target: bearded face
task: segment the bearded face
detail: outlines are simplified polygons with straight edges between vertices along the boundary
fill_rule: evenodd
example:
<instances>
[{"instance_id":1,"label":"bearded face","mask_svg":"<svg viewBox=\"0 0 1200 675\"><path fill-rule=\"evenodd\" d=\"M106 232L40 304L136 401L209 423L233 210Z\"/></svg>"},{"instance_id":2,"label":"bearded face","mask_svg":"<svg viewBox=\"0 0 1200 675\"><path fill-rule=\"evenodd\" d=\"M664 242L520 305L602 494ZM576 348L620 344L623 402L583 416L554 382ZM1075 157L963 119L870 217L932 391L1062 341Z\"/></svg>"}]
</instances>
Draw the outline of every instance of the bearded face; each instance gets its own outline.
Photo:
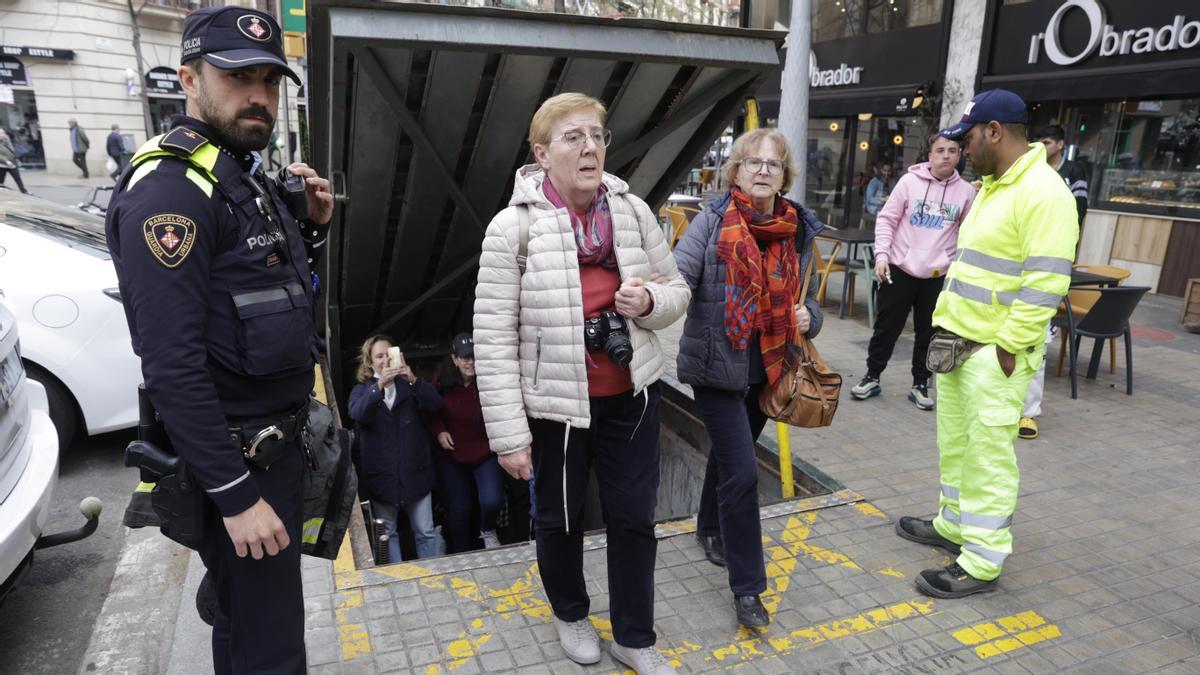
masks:
<instances>
[{"instance_id":1,"label":"bearded face","mask_svg":"<svg viewBox=\"0 0 1200 675\"><path fill-rule=\"evenodd\" d=\"M238 69L221 69L206 64L195 69L194 85L191 92L196 109L197 117L211 127L221 145L236 153L261 150L267 146L275 121L275 112L278 108L279 90L282 75L276 66L261 65Z\"/></svg>"}]
</instances>

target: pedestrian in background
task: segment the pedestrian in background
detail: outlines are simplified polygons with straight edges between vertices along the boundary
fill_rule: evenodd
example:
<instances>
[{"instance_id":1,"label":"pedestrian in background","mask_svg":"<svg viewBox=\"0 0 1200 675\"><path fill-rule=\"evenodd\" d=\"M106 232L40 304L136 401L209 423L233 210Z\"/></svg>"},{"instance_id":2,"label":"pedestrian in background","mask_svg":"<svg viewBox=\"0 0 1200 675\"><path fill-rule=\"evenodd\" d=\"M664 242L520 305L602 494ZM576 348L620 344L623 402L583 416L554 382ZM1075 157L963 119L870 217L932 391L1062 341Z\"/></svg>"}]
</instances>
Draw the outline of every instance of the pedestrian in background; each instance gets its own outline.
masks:
<instances>
[{"instance_id":1,"label":"pedestrian in background","mask_svg":"<svg viewBox=\"0 0 1200 675\"><path fill-rule=\"evenodd\" d=\"M654 331L667 328L683 315L690 295L655 216L621 179L603 171L611 132L604 127L606 111L601 101L579 93L564 93L546 100L532 118L528 140L538 163L517 170L511 202L488 226L482 248L474 318L478 381L490 445L507 473L528 480L535 469L537 567L554 613L554 625L565 653L577 663L592 664L601 659L598 635L588 619L590 603L583 572L583 506L590 473L594 467L606 527L610 609L614 634L613 658L640 673L675 673L654 646L655 507L659 480L659 379L666 363Z\"/></svg>"},{"instance_id":2,"label":"pedestrian in background","mask_svg":"<svg viewBox=\"0 0 1200 675\"><path fill-rule=\"evenodd\" d=\"M437 464L447 502L449 552L456 553L477 549L481 539L484 548L497 548L500 544L496 531L497 518L504 501L502 473L495 456L490 450L477 388L472 335L462 333L453 337L450 356L440 370L436 385L443 400L443 407L431 417L432 430L439 448L436 452ZM471 525L473 513L472 487L478 497L480 531L472 531Z\"/></svg>"},{"instance_id":3,"label":"pedestrian in background","mask_svg":"<svg viewBox=\"0 0 1200 675\"><path fill-rule=\"evenodd\" d=\"M1045 127L1037 133L1037 137L1046 149L1046 160L1062 178L1075 199L1077 214L1077 227L1082 230L1087 210L1089 190L1087 171L1080 164L1064 157L1065 133L1062 127L1056 124ZM1037 438L1039 434L1037 419L1041 415L1044 390L1045 368L1045 357L1043 351L1043 362L1031 382L1027 393L1018 433L1020 438L1030 440ZM1047 330L1046 345L1054 341L1056 328L1052 327Z\"/></svg>"},{"instance_id":4,"label":"pedestrian in background","mask_svg":"<svg viewBox=\"0 0 1200 675\"><path fill-rule=\"evenodd\" d=\"M877 216L875 229L874 272L879 285L876 297L877 314L873 334L869 343L866 375L849 391L854 399L863 400L881 394L880 379L911 311L915 334L912 356L912 385L907 398L922 410L933 410L934 402L928 391L929 370L926 364L926 355L932 332L932 315L947 270L955 254L959 227L974 198L975 190L956 170L961 151L959 143L936 134L929 139L928 160L911 166L895 187Z\"/></svg>"},{"instance_id":5,"label":"pedestrian in background","mask_svg":"<svg viewBox=\"0 0 1200 675\"><path fill-rule=\"evenodd\" d=\"M693 293L677 355L678 378L691 386L711 443L697 520L697 537L709 561L727 568L738 624L750 627L767 626L770 618L758 595L767 590L757 488L759 478L754 444L768 419L758 406L759 392L781 377L786 349L798 333L816 337L823 321L814 285L810 285L807 298L800 298L805 270L811 262L813 240L824 226L812 211L783 197L797 174L789 146L780 131L762 128L745 133L735 141L723 172L731 189L696 216L674 251L682 274Z\"/></svg>"},{"instance_id":6,"label":"pedestrian in background","mask_svg":"<svg viewBox=\"0 0 1200 675\"><path fill-rule=\"evenodd\" d=\"M873 223L877 215L884 205L895 185L893 164L881 160L878 164L877 172L868 183L865 196L864 207L868 223Z\"/></svg>"},{"instance_id":7,"label":"pedestrian in background","mask_svg":"<svg viewBox=\"0 0 1200 675\"><path fill-rule=\"evenodd\" d=\"M90 142L86 133L78 124L75 119L69 119L68 121L70 144L73 156L73 162L82 172L81 178L89 178L89 174L86 161L86 155L90 146Z\"/></svg>"},{"instance_id":8,"label":"pedestrian in background","mask_svg":"<svg viewBox=\"0 0 1200 675\"><path fill-rule=\"evenodd\" d=\"M0 185L3 185L7 179L7 175L11 173L18 188L23 193L29 194L20 176L19 163L14 147L5 130L0 129Z\"/></svg>"},{"instance_id":9,"label":"pedestrian in background","mask_svg":"<svg viewBox=\"0 0 1200 675\"><path fill-rule=\"evenodd\" d=\"M348 404L350 416L358 425L363 475L360 479L371 501L374 515L384 521L389 539L389 562L401 561L400 543L397 534L398 517L401 511L406 515L414 536L417 558L439 555L440 547L432 513L432 492L434 476L429 435L421 417L438 412L442 406L442 399L433 385L416 375L401 353L398 363L390 363L388 351L395 344L387 335L369 337L362 345L357 376L358 383L351 391Z\"/></svg>"},{"instance_id":10,"label":"pedestrian in background","mask_svg":"<svg viewBox=\"0 0 1200 675\"><path fill-rule=\"evenodd\" d=\"M115 168L109 172L110 177L116 180L124 169L124 155L125 153L124 142L117 124L112 124L111 131L106 140L106 152L114 164Z\"/></svg>"},{"instance_id":11,"label":"pedestrian in background","mask_svg":"<svg viewBox=\"0 0 1200 675\"><path fill-rule=\"evenodd\" d=\"M898 536L959 554L949 566L922 571L914 581L921 592L936 598L958 598L994 590L1006 559L1013 552L1011 528L1019 490L1019 475L1013 444L1029 382L1041 364L1047 327L1068 289L1078 230L1071 226L1076 212L1070 191L1046 161L1044 145L1026 142L1027 107L1021 97L998 88L976 95L959 123L941 132L947 139L964 139L965 153L984 183L959 234L959 255L948 271L946 288L938 298L932 324L949 334L956 344L946 352L970 354L968 358L938 375L937 435L941 491L938 514L931 520L902 516L895 526Z\"/></svg>"}]
</instances>

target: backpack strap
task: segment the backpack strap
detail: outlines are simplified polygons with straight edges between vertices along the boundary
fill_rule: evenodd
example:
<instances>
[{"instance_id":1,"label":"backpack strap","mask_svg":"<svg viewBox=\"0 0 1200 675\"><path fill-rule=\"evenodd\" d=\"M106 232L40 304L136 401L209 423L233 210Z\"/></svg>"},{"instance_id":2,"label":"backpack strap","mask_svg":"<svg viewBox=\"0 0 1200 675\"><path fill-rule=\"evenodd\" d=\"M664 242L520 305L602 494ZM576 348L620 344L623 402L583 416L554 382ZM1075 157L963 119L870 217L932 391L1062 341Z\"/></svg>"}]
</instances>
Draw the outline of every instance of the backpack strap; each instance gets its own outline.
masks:
<instances>
[{"instance_id":1,"label":"backpack strap","mask_svg":"<svg viewBox=\"0 0 1200 675\"><path fill-rule=\"evenodd\" d=\"M521 274L523 275L526 269L528 254L528 245L530 225L530 217L528 211L528 207L522 206L516 206L519 225L519 233L517 263Z\"/></svg>"}]
</instances>

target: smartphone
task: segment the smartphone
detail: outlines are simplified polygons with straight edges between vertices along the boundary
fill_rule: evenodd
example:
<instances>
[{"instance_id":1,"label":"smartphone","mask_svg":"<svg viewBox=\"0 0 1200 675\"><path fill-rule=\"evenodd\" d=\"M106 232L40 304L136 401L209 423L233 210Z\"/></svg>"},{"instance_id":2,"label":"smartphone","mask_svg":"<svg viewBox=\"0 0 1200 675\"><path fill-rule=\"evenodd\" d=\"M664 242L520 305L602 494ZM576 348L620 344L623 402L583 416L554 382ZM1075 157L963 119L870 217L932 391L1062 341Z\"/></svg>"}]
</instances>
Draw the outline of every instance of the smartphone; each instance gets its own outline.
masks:
<instances>
[{"instance_id":1,"label":"smartphone","mask_svg":"<svg viewBox=\"0 0 1200 675\"><path fill-rule=\"evenodd\" d=\"M404 365L403 356L399 347L397 346L393 346L388 349L389 368L398 368Z\"/></svg>"}]
</instances>

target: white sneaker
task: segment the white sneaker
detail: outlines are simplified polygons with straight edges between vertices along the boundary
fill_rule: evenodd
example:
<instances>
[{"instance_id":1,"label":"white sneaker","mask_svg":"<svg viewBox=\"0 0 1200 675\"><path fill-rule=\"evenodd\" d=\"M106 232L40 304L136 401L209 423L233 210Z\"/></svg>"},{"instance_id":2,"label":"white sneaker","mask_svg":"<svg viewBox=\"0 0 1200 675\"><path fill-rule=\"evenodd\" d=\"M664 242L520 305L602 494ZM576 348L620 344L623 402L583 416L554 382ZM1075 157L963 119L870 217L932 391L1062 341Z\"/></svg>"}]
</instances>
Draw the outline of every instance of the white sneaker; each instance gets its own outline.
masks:
<instances>
[{"instance_id":1,"label":"white sneaker","mask_svg":"<svg viewBox=\"0 0 1200 675\"><path fill-rule=\"evenodd\" d=\"M601 658L598 635L587 618L573 622L566 622L554 617L553 622L558 634L561 645L568 658L577 663L585 665L598 663Z\"/></svg>"},{"instance_id":2,"label":"white sneaker","mask_svg":"<svg viewBox=\"0 0 1200 675\"><path fill-rule=\"evenodd\" d=\"M486 531L482 531L480 534L485 549L491 549L500 547L501 545L494 530L490 530Z\"/></svg>"},{"instance_id":3,"label":"white sneaker","mask_svg":"<svg viewBox=\"0 0 1200 675\"><path fill-rule=\"evenodd\" d=\"M654 646L636 649L626 647L614 642L611 651L613 658L617 661L634 670L639 675L676 675L676 671Z\"/></svg>"}]
</instances>

